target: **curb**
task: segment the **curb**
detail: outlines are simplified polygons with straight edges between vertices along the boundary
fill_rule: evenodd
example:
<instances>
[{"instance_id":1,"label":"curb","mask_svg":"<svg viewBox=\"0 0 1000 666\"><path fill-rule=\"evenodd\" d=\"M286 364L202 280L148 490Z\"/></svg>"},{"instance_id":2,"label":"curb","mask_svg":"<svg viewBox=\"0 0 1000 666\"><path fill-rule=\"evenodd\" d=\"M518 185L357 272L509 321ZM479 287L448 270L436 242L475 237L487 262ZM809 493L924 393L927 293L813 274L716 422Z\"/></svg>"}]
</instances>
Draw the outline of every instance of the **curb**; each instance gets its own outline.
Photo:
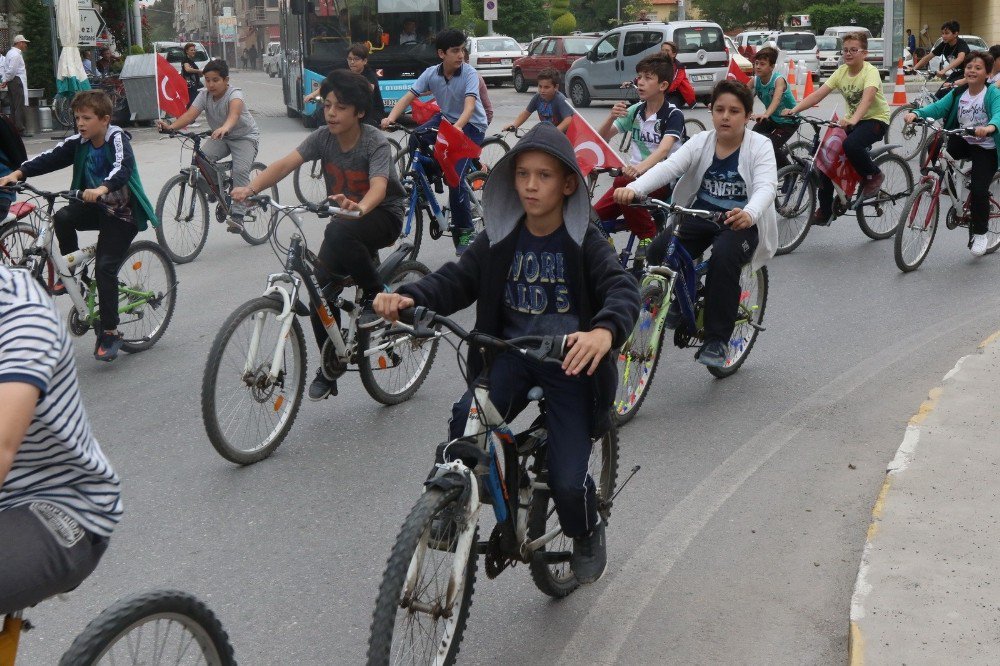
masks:
<instances>
[{"instance_id":1,"label":"curb","mask_svg":"<svg viewBox=\"0 0 1000 666\"><path fill-rule=\"evenodd\" d=\"M944 391L944 386L937 386L929 390L927 399L923 401L917 411L908 421L902 442L898 448L894 457L887 466L886 475L871 512L872 519L867 530L865 542L851 599L848 642L848 665L861 666L865 663L864 638L859 623L865 616L865 603L872 589L867 579L870 554L878 532L884 508L894 479L907 468L913 459L920 435L920 426L935 409ZM981 341L973 354L982 353L983 349L1000 338L1000 329ZM942 378L942 385L959 371L964 363L972 354L961 357L951 369Z\"/></svg>"}]
</instances>

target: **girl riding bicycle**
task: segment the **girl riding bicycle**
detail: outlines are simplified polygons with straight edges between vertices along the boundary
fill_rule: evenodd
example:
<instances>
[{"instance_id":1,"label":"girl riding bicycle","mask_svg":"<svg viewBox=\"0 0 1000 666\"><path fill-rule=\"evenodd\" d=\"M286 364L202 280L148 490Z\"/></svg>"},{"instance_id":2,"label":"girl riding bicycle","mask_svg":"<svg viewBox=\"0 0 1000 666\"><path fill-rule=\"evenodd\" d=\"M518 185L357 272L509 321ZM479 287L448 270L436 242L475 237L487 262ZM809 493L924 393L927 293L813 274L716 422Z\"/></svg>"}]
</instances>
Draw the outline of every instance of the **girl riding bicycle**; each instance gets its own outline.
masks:
<instances>
[{"instance_id":1,"label":"girl riding bicycle","mask_svg":"<svg viewBox=\"0 0 1000 666\"><path fill-rule=\"evenodd\" d=\"M970 250L975 257L985 255L988 246L989 186L997 169L1000 149L1000 135L996 132L1000 124L1000 88L986 84L994 63L993 57L985 52L974 52L968 57L965 68L965 85L956 88L936 102L905 115L904 121L911 124L917 117L926 118L945 119L945 129L954 129L958 127L975 128L975 136L951 136L946 147L953 158L971 161Z\"/></svg>"}]
</instances>

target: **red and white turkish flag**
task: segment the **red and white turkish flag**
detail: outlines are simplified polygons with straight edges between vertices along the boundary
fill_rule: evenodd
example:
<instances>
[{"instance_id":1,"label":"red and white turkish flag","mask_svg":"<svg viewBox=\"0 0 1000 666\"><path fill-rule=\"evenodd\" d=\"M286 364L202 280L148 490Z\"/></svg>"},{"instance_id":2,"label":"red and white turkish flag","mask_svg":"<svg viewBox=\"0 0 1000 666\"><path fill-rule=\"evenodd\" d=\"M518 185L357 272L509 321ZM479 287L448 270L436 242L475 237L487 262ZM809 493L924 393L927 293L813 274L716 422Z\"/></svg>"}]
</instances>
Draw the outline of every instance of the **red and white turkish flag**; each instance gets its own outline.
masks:
<instances>
[{"instance_id":1,"label":"red and white turkish flag","mask_svg":"<svg viewBox=\"0 0 1000 666\"><path fill-rule=\"evenodd\" d=\"M431 120L437 114L441 112L439 105L433 98L426 102L421 101L418 97L411 101L411 116L414 122L421 125Z\"/></svg>"},{"instance_id":2,"label":"red and white turkish flag","mask_svg":"<svg viewBox=\"0 0 1000 666\"><path fill-rule=\"evenodd\" d=\"M595 168L621 168L625 166L618 154L583 117L578 111L572 116L572 120L566 130L566 134L574 148L575 158L585 178Z\"/></svg>"},{"instance_id":3,"label":"red and white turkish flag","mask_svg":"<svg viewBox=\"0 0 1000 666\"><path fill-rule=\"evenodd\" d=\"M465 159L479 157L482 148L442 117L434 148L434 155L442 169L446 183L452 188L457 187L460 182L460 177L457 170L458 163Z\"/></svg>"},{"instance_id":4,"label":"red and white turkish flag","mask_svg":"<svg viewBox=\"0 0 1000 666\"><path fill-rule=\"evenodd\" d=\"M187 110L189 97L187 84L183 77L161 54L156 54L156 73L158 105L161 111L175 118L180 116Z\"/></svg>"},{"instance_id":5,"label":"red and white turkish flag","mask_svg":"<svg viewBox=\"0 0 1000 666\"><path fill-rule=\"evenodd\" d=\"M746 85L749 83L750 79L736 64L735 59L731 58L730 60L729 67L726 78L735 80Z\"/></svg>"},{"instance_id":6,"label":"red and white turkish flag","mask_svg":"<svg viewBox=\"0 0 1000 666\"><path fill-rule=\"evenodd\" d=\"M861 177L847 158L843 148L843 143L847 136L846 130L838 126L832 125L827 127L814 160L815 167L830 179L836 187L842 191L849 200L852 196L861 180ZM830 119L835 122L839 119L836 111Z\"/></svg>"}]
</instances>

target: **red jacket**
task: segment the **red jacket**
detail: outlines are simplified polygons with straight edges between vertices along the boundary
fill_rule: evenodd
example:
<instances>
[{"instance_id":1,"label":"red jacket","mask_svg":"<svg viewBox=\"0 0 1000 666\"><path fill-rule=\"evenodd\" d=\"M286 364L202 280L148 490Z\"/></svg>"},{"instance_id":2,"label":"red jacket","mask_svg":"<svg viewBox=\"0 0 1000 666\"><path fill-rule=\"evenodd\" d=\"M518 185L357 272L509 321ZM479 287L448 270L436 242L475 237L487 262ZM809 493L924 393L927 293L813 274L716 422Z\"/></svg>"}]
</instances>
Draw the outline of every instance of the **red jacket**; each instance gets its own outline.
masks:
<instances>
[{"instance_id":1,"label":"red jacket","mask_svg":"<svg viewBox=\"0 0 1000 666\"><path fill-rule=\"evenodd\" d=\"M685 68L679 65L679 63L675 62L675 72L673 80L666 94L677 93L681 95L687 105L692 106L695 102L695 92L689 78L687 76Z\"/></svg>"}]
</instances>

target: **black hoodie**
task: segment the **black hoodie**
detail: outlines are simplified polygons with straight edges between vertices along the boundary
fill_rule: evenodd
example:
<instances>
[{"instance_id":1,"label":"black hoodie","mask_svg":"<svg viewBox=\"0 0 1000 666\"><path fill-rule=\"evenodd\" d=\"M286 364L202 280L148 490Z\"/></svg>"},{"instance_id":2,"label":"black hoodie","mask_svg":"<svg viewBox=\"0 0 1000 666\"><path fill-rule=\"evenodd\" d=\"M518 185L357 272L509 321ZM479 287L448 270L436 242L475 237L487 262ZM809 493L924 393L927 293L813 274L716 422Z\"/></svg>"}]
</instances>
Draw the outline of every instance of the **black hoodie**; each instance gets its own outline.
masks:
<instances>
[{"instance_id":1,"label":"black hoodie","mask_svg":"<svg viewBox=\"0 0 1000 666\"><path fill-rule=\"evenodd\" d=\"M598 230L589 223L590 204L585 183L576 161L572 144L553 124L547 122L536 125L495 165L485 186L483 198L487 232L479 235L457 262L450 262L419 281L400 287L399 292L443 315L449 315L476 303L476 330L496 336L502 336L503 292L524 217L524 210L514 190L514 169L516 155L529 150L541 150L558 158L577 175L578 188L564 203L564 223L573 242L566 250L566 273L579 317L579 330L588 331L599 326L613 332L613 348L619 348L630 334L637 320L640 304L636 279L620 265L612 247ZM592 379L594 404L590 420L592 436L601 436L610 426L610 412L617 383L617 375L613 351L602 360ZM469 377L478 376L485 362L476 349L469 351Z\"/></svg>"}]
</instances>

